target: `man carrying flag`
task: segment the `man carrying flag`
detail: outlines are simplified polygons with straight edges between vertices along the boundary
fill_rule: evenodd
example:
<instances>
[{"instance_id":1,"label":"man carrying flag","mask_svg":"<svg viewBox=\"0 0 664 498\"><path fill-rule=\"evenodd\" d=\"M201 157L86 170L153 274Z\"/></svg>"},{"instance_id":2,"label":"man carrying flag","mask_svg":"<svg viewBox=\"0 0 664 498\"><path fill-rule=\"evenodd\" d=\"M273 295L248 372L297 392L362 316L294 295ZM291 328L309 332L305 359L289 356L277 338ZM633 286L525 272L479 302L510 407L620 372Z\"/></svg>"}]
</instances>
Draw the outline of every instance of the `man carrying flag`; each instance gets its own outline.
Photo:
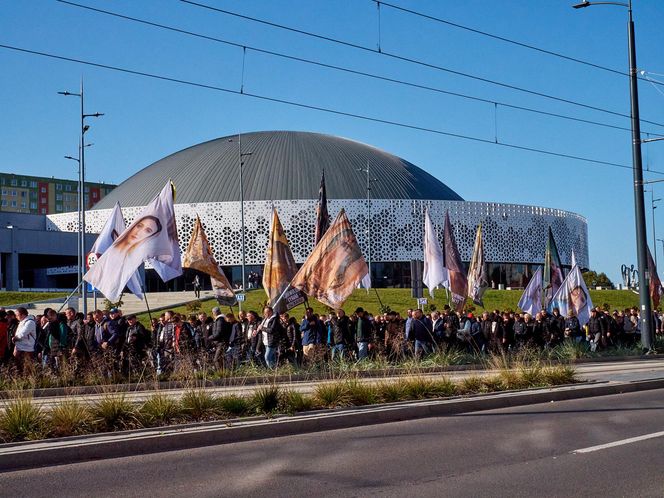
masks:
<instances>
[{"instance_id":1,"label":"man carrying flag","mask_svg":"<svg viewBox=\"0 0 664 498\"><path fill-rule=\"evenodd\" d=\"M109 301L117 301L130 278L143 261L148 260L164 282L182 274L181 257L178 243L176 222L174 212L174 189L170 180L162 190L143 210L126 230L119 236L91 269L85 274L84 279L102 292Z\"/></svg>"},{"instance_id":2,"label":"man carrying flag","mask_svg":"<svg viewBox=\"0 0 664 498\"><path fill-rule=\"evenodd\" d=\"M473 253L468 274L468 296L477 305L484 307L482 298L484 293L488 287L488 280L486 263L484 257L482 238L482 227L480 223L477 230Z\"/></svg>"},{"instance_id":3,"label":"man carrying flag","mask_svg":"<svg viewBox=\"0 0 664 498\"><path fill-rule=\"evenodd\" d=\"M280 222L276 208L274 208L262 282L268 298L268 303L275 303L274 309L275 313L282 313L304 302L306 297L296 289L291 289L286 293L277 306L275 302L286 289L297 272L297 267L284 230Z\"/></svg>"},{"instance_id":4,"label":"man carrying flag","mask_svg":"<svg viewBox=\"0 0 664 498\"><path fill-rule=\"evenodd\" d=\"M434 297L434 290L437 286L442 285L449 286L449 273L444 264L444 256L428 211L426 209L425 214L424 246L423 282L428 288L430 296Z\"/></svg>"},{"instance_id":5,"label":"man carrying flag","mask_svg":"<svg viewBox=\"0 0 664 498\"><path fill-rule=\"evenodd\" d=\"M234 293L228 280L214 258L213 253L199 217L197 214L196 220L190 241L186 252L184 256L182 266L187 268L191 268L207 274L211 277L211 282L215 296L219 304L231 306L236 304L236 298Z\"/></svg>"},{"instance_id":6,"label":"man carrying flag","mask_svg":"<svg viewBox=\"0 0 664 498\"><path fill-rule=\"evenodd\" d=\"M327 205L327 199L325 182L324 171L323 169L319 190L319 196L316 211L316 222L315 229L314 248L318 244L328 229L330 223Z\"/></svg>"},{"instance_id":7,"label":"man carrying flag","mask_svg":"<svg viewBox=\"0 0 664 498\"><path fill-rule=\"evenodd\" d=\"M452 230L452 226L449 217L449 212L446 212L444 228L444 255L445 267L449 273L449 287L455 309L459 312L463 310L467 293L468 285L466 274L464 270Z\"/></svg>"},{"instance_id":8,"label":"man carrying flag","mask_svg":"<svg viewBox=\"0 0 664 498\"><path fill-rule=\"evenodd\" d=\"M116 203L112 212L93 245L88 256L88 266L93 267L101 256L126 229L126 227L119 202ZM127 283L129 290L142 301L143 297L141 281L138 272L134 272Z\"/></svg>"},{"instance_id":9,"label":"man carrying flag","mask_svg":"<svg viewBox=\"0 0 664 498\"><path fill-rule=\"evenodd\" d=\"M328 230L292 280L290 287L298 289L311 296L330 307L336 309L340 308L362 279L368 272L368 267L357 241L345 211L342 209L332 225ZM283 298L283 293L276 304Z\"/></svg>"}]
</instances>

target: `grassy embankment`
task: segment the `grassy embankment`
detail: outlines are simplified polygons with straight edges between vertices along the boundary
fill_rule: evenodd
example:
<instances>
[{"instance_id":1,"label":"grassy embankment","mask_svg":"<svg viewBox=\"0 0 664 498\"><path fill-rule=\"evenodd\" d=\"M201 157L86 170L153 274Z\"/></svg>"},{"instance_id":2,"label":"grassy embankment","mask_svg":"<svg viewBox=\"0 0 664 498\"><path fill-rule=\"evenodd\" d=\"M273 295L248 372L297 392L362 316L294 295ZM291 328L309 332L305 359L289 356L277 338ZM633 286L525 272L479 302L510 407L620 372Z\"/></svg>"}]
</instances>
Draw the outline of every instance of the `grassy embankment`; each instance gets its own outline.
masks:
<instances>
[{"instance_id":1,"label":"grassy embankment","mask_svg":"<svg viewBox=\"0 0 664 498\"><path fill-rule=\"evenodd\" d=\"M9 306L21 303L30 303L34 302L67 297L67 293L57 292L10 292L4 291L0 293L0 306Z\"/></svg>"}]
</instances>

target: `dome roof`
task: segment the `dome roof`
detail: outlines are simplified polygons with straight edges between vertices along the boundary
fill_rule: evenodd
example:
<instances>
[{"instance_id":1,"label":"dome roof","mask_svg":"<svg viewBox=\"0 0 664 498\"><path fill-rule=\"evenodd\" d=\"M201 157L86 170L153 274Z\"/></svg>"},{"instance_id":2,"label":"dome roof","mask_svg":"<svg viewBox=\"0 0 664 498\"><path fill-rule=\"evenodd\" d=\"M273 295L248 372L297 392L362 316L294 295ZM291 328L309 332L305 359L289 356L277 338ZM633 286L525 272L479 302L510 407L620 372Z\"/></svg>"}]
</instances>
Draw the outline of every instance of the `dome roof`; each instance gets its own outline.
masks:
<instances>
[{"instance_id":1,"label":"dome roof","mask_svg":"<svg viewBox=\"0 0 664 498\"><path fill-rule=\"evenodd\" d=\"M243 158L244 197L245 201L317 199L321 173L324 168L328 199L357 199L366 197L366 173L360 171L369 163L371 177L377 180L371 184L372 199L463 200L459 195L427 172L405 160L374 147L344 138L316 133L288 131L271 131L241 134L241 146ZM176 186L176 203L188 204L207 202L239 201L238 135L233 135L198 144L170 155L148 166L126 180L95 205L94 209L111 208L118 200L123 207L146 205L161 189L170 177Z\"/></svg>"}]
</instances>

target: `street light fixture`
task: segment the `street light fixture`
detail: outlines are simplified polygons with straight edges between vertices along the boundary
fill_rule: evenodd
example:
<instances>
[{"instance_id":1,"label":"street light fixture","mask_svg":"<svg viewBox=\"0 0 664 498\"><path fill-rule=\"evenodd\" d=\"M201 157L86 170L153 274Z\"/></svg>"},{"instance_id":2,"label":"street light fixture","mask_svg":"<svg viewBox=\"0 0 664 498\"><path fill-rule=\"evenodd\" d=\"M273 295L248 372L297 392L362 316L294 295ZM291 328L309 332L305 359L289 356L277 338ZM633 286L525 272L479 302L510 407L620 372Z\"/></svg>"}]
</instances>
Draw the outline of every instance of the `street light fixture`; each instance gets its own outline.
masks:
<instances>
[{"instance_id":1,"label":"street light fixture","mask_svg":"<svg viewBox=\"0 0 664 498\"><path fill-rule=\"evenodd\" d=\"M81 311L87 315L87 289L83 282L85 254L85 185L85 156L84 151L86 146L84 140L85 133L89 130L90 126L85 124L85 119L91 117L99 118L105 114L97 112L92 114L86 114L84 110L84 93L83 80L81 80L80 91L79 93L65 91L57 93L64 96L74 96L80 99L81 130L80 135L78 164L79 162L79 193L78 197L79 207L79 244L80 258L78 270L78 282L81 287L82 307ZM68 155L67 159L77 160Z\"/></svg>"}]
</instances>

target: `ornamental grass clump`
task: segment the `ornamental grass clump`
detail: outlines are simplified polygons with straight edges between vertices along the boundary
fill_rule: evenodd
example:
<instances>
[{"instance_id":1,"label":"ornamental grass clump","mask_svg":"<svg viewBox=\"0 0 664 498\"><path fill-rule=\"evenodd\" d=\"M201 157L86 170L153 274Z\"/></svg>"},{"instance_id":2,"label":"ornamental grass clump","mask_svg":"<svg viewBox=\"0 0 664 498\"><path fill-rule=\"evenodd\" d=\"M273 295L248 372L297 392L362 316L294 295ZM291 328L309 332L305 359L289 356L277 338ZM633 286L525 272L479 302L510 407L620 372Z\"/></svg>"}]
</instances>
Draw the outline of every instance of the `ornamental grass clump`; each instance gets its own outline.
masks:
<instances>
[{"instance_id":1,"label":"ornamental grass clump","mask_svg":"<svg viewBox=\"0 0 664 498\"><path fill-rule=\"evenodd\" d=\"M361 382L356 379L346 381L345 388L346 396L349 404L355 406L359 406L375 404L379 402L379 390L373 385Z\"/></svg>"},{"instance_id":2,"label":"ornamental grass clump","mask_svg":"<svg viewBox=\"0 0 664 498\"><path fill-rule=\"evenodd\" d=\"M383 382L377 385L378 394L382 402L390 403L391 402L397 402L401 401L405 399L405 393L403 381L400 379L394 382Z\"/></svg>"},{"instance_id":3,"label":"ornamental grass clump","mask_svg":"<svg viewBox=\"0 0 664 498\"><path fill-rule=\"evenodd\" d=\"M544 382L549 385L557 385L570 384L578 382L576 371L574 368L568 365L558 365L554 366L551 366L544 368L542 373Z\"/></svg>"},{"instance_id":4,"label":"ornamental grass clump","mask_svg":"<svg viewBox=\"0 0 664 498\"><path fill-rule=\"evenodd\" d=\"M234 395L229 395L231 396L220 397L217 402L219 408L222 412L232 416L240 416L248 412L249 408L249 404L247 400L243 397L238 396Z\"/></svg>"},{"instance_id":5,"label":"ornamental grass clump","mask_svg":"<svg viewBox=\"0 0 664 498\"><path fill-rule=\"evenodd\" d=\"M483 378L478 376L470 376L462 379L457 387L460 394L475 394L479 393L486 392L487 389L483 381Z\"/></svg>"},{"instance_id":6,"label":"ornamental grass clump","mask_svg":"<svg viewBox=\"0 0 664 498\"><path fill-rule=\"evenodd\" d=\"M5 407L4 411L0 416L0 435L4 441L20 441L38 439L44 438L45 433L45 425L46 419L43 411L40 406L35 405L30 398L23 397L19 397L8 402Z\"/></svg>"},{"instance_id":7,"label":"ornamental grass clump","mask_svg":"<svg viewBox=\"0 0 664 498\"><path fill-rule=\"evenodd\" d=\"M315 408L315 403L313 398L309 396L296 391L289 390L284 392L281 398L281 407L285 413L292 414L309 411Z\"/></svg>"},{"instance_id":8,"label":"ornamental grass clump","mask_svg":"<svg viewBox=\"0 0 664 498\"><path fill-rule=\"evenodd\" d=\"M347 406L351 403L350 402L347 391L345 387L345 383L340 381L319 384L315 389L314 400L321 406L327 408L333 408Z\"/></svg>"},{"instance_id":9,"label":"ornamental grass clump","mask_svg":"<svg viewBox=\"0 0 664 498\"><path fill-rule=\"evenodd\" d=\"M183 416L183 409L180 403L175 399L164 394L159 393L152 396L145 401L139 410L138 415L143 426L156 426L169 424Z\"/></svg>"},{"instance_id":10,"label":"ornamental grass clump","mask_svg":"<svg viewBox=\"0 0 664 498\"><path fill-rule=\"evenodd\" d=\"M277 411L280 404L281 391L278 386L273 384L267 386L261 387L254 391L249 401L249 404L256 413L269 415Z\"/></svg>"},{"instance_id":11,"label":"ornamental grass clump","mask_svg":"<svg viewBox=\"0 0 664 498\"><path fill-rule=\"evenodd\" d=\"M96 425L102 430L110 431L131 429L139 426L136 408L132 403L125 398L124 394L107 394L92 405L92 414Z\"/></svg>"},{"instance_id":12,"label":"ornamental grass clump","mask_svg":"<svg viewBox=\"0 0 664 498\"><path fill-rule=\"evenodd\" d=\"M64 437L88 433L93 430L93 415L89 407L73 399L67 399L54 406L49 413L48 420L49 432L54 437Z\"/></svg>"},{"instance_id":13,"label":"ornamental grass clump","mask_svg":"<svg viewBox=\"0 0 664 498\"><path fill-rule=\"evenodd\" d=\"M217 415L220 411L218 399L213 395L203 389L191 389L184 394L181 400L181 405L184 412L186 414L195 420L199 420Z\"/></svg>"}]
</instances>

